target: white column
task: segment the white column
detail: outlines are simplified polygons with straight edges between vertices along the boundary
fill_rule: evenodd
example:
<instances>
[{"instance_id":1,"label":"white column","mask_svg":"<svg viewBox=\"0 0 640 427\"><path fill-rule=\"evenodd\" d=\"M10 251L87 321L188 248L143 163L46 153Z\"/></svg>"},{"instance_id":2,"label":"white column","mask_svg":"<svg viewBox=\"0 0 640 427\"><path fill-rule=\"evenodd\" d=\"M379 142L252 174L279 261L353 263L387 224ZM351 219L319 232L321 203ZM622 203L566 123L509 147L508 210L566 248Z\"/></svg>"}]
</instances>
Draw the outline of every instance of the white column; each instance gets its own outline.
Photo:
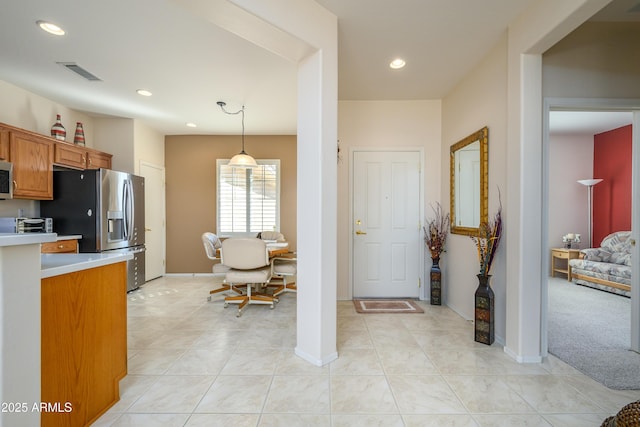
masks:
<instances>
[{"instance_id":1,"label":"white column","mask_svg":"<svg viewBox=\"0 0 640 427\"><path fill-rule=\"evenodd\" d=\"M337 266L336 258L337 246L337 136L337 86L330 84L327 88L323 76L332 72L331 58L327 58L320 51L300 63L298 91L299 106L298 117L298 223L297 238L298 252L297 341L296 354L315 365L321 366L337 358L336 331ZM338 81L329 77L329 81Z\"/></svg>"}]
</instances>

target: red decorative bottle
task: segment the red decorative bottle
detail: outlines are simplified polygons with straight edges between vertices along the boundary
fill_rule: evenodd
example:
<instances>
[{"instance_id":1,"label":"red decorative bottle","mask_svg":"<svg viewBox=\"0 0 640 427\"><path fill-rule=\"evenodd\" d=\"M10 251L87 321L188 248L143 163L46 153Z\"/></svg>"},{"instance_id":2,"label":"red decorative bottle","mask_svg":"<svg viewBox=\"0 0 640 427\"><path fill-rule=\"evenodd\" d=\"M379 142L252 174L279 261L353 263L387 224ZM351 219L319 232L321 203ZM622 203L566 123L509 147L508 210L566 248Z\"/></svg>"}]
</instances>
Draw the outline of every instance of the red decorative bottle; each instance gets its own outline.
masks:
<instances>
[{"instance_id":1,"label":"red decorative bottle","mask_svg":"<svg viewBox=\"0 0 640 427\"><path fill-rule=\"evenodd\" d=\"M54 124L51 129L51 136L55 138L56 139L64 141L66 138L66 131L64 127L61 122L61 116L57 113L57 118L55 123Z\"/></svg>"},{"instance_id":2,"label":"red decorative bottle","mask_svg":"<svg viewBox=\"0 0 640 427\"><path fill-rule=\"evenodd\" d=\"M74 144L85 145L85 138L83 128L83 126L81 122L77 122L77 124L74 137Z\"/></svg>"}]
</instances>

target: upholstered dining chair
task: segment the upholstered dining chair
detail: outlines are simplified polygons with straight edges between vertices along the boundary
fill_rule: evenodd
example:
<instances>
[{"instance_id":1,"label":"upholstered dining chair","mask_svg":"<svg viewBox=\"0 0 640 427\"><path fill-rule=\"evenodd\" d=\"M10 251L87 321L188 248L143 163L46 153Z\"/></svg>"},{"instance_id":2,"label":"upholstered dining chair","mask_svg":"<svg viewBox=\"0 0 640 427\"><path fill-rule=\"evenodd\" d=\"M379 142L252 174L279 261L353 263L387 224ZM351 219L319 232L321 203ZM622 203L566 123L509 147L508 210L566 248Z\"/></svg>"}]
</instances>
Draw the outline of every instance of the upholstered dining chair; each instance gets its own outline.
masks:
<instances>
[{"instance_id":1,"label":"upholstered dining chair","mask_svg":"<svg viewBox=\"0 0 640 427\"><path fill-rule=\"evenodd\" d=\"M297 273L297 257L274 257L272 260L272 272L273 270L272 278L279 279L278 283L270 283L271 288L275 286L275 288L272 295L277 296L284 292L297 292L297 286L295 280L293 280Z\"/></svg>"},{"instance_id":2,"label":"upholstered dining chair","mask_svg":"<svg viewBox=\"0 0 640 427\"><path fill-rule=\"evenodd\" d=\"M284 236L281 232L273 231L261 231L263 232L259 233L259 238L266 241L275 242L285 242L286 240Z\"/></svg>"},{"instance_id":3,"label":"upholstered dining chair","mask_svg":"<svg viewBox=\"0 0 640 427\"><path fill-rule=\"evenodd\" d=\"M204 232L201 237L205 250L206 255L210 260L214 261L212 268L213 277L224 277L229 268L221 263L221 258L217 256L218 251L221 246L221 242L216 234L209 232ZM211 290L207 301L211 301L212 295L223 292L232 291L238 294L242 293L239 289L223 281L220 287Z\"/></svg>"},{"instance_id":4,"label":"upholstered dining chair","mask_svg":"<svg viewBox=\"0 0 640 427\"><path fill-rule=\"evenodd\" d=\"M266 244L263 240L256 238L230 238L223 241L221 249L222 263L230 269L225 273L226 282L232 286L246 284L246 294L225 297L225 308L230 304L238 304L238 310L237 317L241 316L243 308L249 304L267 304L273 309L278 298L259 291L262 287L266 287L272 276L272 269ZM254 290L253 285L262 285Z\"/></svg>"}]
</instances>

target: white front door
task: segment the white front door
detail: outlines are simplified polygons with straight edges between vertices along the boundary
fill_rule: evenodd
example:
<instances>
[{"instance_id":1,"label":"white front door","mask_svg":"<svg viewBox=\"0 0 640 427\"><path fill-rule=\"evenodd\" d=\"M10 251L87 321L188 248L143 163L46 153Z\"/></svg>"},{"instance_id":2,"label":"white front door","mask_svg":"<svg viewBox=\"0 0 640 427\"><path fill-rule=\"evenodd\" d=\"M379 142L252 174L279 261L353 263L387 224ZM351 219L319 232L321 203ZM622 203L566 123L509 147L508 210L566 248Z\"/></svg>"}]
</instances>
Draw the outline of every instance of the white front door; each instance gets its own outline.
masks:
<instances>
[{"instance_id":1,"label":"white front door","mask_svg":"<svg viewBox=\"0 0 640 427\"><path fill-rule=\"evenodd\" d=\"M140 175L145 178L145 245L146 249L145 260L145 280L147 281L164 275L165 271L165 237L166 233L165 210L165 171L163 167L141 162L140 167Z\"/></svg>"},{"instance_id":2,"label":"white front door","mask_svg":"<svg viewBox=\"0 0 640 427\"><path fill-rule=\"evenodd\" d=\"M374 297L397 298L406 297L415 298L419 297L420 283L421 226L420 217L420 169L421 157L419 151L390 152L386 151L355 151L353 159L353 258L353 298Z\"/></svg>"}]
</instances>

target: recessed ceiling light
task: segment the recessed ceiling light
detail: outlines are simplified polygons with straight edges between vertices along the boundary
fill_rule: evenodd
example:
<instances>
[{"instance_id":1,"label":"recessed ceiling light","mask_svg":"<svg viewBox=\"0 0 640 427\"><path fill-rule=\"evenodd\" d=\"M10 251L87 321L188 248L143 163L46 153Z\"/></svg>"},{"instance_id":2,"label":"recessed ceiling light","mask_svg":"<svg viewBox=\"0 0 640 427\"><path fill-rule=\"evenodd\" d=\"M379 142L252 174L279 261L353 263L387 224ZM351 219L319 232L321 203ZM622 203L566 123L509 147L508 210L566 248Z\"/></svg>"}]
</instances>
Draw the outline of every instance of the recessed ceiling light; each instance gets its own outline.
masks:
<instances>
[{"instance_id":1,"label":"recessed ceiling light","mask_svg":"<svg viewBox=\"0 0 640 427\"><path fill-rule=\"evenodd\" d=\"M150 97L148 96L152 96L152 93L150 91L143 89L138 89L136 92L140 95Z\"/></svg>"},{"instance_id":2,"label":"recessed ceiling light","mask_svg":"<svg viewBox=\"0 0 640 427\"><path fill-rule=\"evenodd\" d=\"M65 34L64 30L58 26L52 23L46 21L38 20L36 23L41 29L51 34L58 35L60 36Z\"/></svg>"},{"instance_id":3,"label":"recessed ceiling light","mask_svg":"<svg viewBox=\"0 0 640 427\"><path fill-rule=\"evenodd\" d=\"M394 69L398 69L403 68L406 64L406 63L403 59L399 58L398 58L396 59L395 59L389 64L390 68Z\"/></svg>"},{"instance_id":4,"label":"recessed ceiling light","mask_svg":"<svg viewBox=\"0 0 640 427\"><path fill-rule=\"evenodd\" d=\"M185 126L193 128L197 127L197 125L196 124L192 122L189 122L185 124L187 125Z\"/></svg>"}]
</instances>

